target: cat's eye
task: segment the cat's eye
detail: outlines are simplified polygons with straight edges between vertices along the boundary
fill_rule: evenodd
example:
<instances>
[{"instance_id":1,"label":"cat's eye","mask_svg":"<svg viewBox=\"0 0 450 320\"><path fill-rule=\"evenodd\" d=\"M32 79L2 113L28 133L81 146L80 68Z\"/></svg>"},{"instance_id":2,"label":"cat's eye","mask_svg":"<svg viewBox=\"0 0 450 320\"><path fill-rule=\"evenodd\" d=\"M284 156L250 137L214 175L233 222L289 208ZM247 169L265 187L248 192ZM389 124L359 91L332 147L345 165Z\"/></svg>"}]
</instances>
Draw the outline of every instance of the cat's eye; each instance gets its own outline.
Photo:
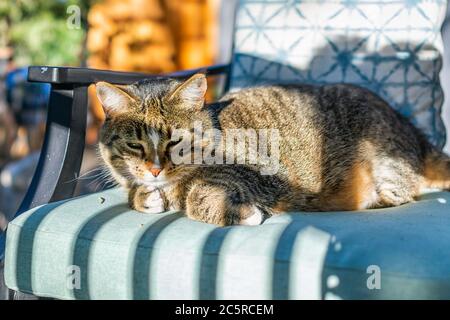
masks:
<instances>
[{"instance_id":1,"label":"cat's eye","mask_svg":"<svg viewBox=\"0 0 450 320\"><path fill-rule=\"evenodd\" d=\"M132 149L142 150L143 148L141 144L139 143L127 143L127 146Z\"/></svg>"}]
</instances>

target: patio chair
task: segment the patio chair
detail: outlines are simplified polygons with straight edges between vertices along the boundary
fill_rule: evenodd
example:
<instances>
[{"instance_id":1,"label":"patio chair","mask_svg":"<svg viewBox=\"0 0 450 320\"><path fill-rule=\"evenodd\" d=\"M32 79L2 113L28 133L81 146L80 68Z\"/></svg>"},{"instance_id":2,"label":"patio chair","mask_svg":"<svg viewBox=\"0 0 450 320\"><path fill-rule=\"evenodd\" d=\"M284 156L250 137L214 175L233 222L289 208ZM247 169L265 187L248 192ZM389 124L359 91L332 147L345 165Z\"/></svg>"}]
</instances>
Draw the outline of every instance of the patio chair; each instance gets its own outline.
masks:
<instances>
[{"instance_id":1,"label":"patio chair","mask_svg":"<svg viewBox=\"0 0 450 320\"><path fill-rule=\"evenodd\" d=\"M87 87L98 80L125 85L152 75L77 68L35 66L29 68L29 80L48 83L52 86L45 139L38 166L29 189L15 218L8 225L5 258L5 281L13 298L25 297L22 293L42 297L65 299L365 299L450 298L450 192L430 191L415 202L397 207L356 212L291 212L269 218L261 226L240 226L220 227L190 220L181 213L141 214L129 208L123 190L115 188L72 199L83 153L87 106ZM236 15L232 63L206 68L209 75L226 74L229 90L262 83L308 82L312 83L347 82L365 86L378 93L421 128L433 143L442 147L445 140L445 128L440 116L443 96L439 80L443 54L440 33L446 10L446 1L413 2L321 1L321 7L315 2L246 0L241 2ZM171 75L185 77L195 70Z\"/></svg>"}]
</instances>

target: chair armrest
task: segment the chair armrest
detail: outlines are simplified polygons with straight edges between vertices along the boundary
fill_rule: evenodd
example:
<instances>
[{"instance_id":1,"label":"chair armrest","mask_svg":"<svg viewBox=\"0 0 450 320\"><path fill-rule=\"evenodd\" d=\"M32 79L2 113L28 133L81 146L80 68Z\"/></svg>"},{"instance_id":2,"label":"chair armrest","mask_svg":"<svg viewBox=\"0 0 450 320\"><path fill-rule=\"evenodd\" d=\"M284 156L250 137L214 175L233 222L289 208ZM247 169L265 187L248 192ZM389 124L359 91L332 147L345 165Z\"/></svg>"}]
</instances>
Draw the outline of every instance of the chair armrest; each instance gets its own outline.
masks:
<instances>
[{"instance_id":1,"label":"chair armrest","mask_svg":"<svg viewBox=\"0 0 450 320\"><path fill-rule=\"evenodd\" d=\"M18 211L15 216L29 209L45 203L66 199L72 197L76 186L85 146L85 135L87 115L87 89L90 84L100 81L105 81L117 84L129 84L142 79L154 77L177 77L184 78L200 71L205 72L209 75L229 74L230 65L217 65L201 69L196 69L163 75L151 75L140 73L119 72L84 68L39 66L29 66L28 80L34 82L41 82L50 83L52 87L49 101L45 136L38 164L30 185Z\"/></svg>"},{"instance_id":2,"label":"chair armrest","mask_svg":"<svg viewBox=\"0 0 450 320\"><path fill-rule=\"evenodd\" d=\"M37 166L30 185L24 198L15 216L33 207L53 201L61 200L72 196L75 189L84 149L87 114L87 85L71 84L52 84L48 106L46 128L43 144Z\"/></svg>"},{"instance_id":3,"label":"chair armrest","mask_svg":"<svg viewBox=\"0 0 450 320\"><path fill-rule=\"evenodd\" d=\"M113 71L86 68L68 67L34 66L29 67L28 72L28 81L49 83L54 84L80 84L87 85L101 81L111 82L117 84L127 84L147 78L158 77L173 77L184 78L199 72L205 72L209 75L227 74L229 69L230 65L227 64L223 65L215 65L209 67L176 72L168 74L158 75L151 75L143 73L136 73Z\"/></svg>"}]
</instances>

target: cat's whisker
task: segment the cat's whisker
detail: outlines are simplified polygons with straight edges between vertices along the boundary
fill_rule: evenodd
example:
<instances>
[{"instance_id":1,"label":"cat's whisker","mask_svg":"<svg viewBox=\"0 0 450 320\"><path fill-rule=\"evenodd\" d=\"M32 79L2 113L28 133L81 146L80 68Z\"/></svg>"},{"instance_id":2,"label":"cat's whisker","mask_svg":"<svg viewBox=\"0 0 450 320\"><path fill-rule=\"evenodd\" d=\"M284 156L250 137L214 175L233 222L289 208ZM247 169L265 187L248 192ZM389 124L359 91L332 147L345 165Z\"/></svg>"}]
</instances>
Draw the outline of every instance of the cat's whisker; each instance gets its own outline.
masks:
<instances>
[{"instance_id":1,"label":"cat's whisker","mask_svg":"<svg viewBox=\"0 0 450 320\"><path fill-rule=\"evenodd\" d=\"M97 177L91 181L88 185L88 187L93 186L91 185L96 184L96 186L95 190L97 190L99 186L101 186L111 181L115 181L115 180L108 171L106 173L102 175Z\"/></svg>"},{"instance_id":2,"label":"cat's whisker","mask_svg":"<svg viewBox=\"0 0 450 320\"><path fill-rule=\"evenodd\" d=\"M87 171L73 179L66 181L66 183L69 183L80 180L87 180L93 178L94 178L103 174L108 174L110 173L104 170L106 169L100 168L95 168L88 171ZM99 173L94 175L89 175L94 172L96 171L100 171Z\"/></svg>"}]
</instances>

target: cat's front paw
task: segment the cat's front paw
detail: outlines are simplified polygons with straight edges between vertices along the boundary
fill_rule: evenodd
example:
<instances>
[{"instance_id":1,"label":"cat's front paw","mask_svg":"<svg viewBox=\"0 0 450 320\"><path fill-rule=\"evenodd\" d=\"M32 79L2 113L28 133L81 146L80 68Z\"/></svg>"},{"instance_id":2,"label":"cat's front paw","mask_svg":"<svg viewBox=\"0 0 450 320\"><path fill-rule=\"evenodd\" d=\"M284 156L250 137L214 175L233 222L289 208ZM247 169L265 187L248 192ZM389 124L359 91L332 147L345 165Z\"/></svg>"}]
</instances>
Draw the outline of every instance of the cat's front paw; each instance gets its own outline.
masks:
<instances>
[{"instance_id":1,"label":"cat's front paw","mask_svg":"<svg viewBox=\"0 0 450 320\"><path fill-rule=\"evenodd\" d=\"M135 191L133 196L130 196L130 206L134 209L140 212L145 213L151 213L156 214L161 213L166 211L166 206L164 198L160 191L156 189L150 190L144 187L139 187Z\"/></svg>"},{"instance_id":2,"label":"cat's front paw","mask_svg":"<svg viewBox=\"0 0 450 320\"><path fill-rule=\"evenodd\" d=\"M264 215L262 211L258 208L255 206L249 206L251 207L247 207L241 208L241 215L244 215L244 217L241 217L240 221L237 223L240 225L254 226L262 224L264 220Z\"/></svg>"},{"instance_id":3,"label":"cat's front paw","mask_svg":"<svg viewBox=\"0 0 450 320\"><path fill-rule=\"evenodd\" d=\"M148 213L155 213L155 214L164 212L165 210L164 200L158 190L156 190L149 193L147 198L144 202L143 206L144 210L143 212Z\"/></svg>"}]
</instances>

